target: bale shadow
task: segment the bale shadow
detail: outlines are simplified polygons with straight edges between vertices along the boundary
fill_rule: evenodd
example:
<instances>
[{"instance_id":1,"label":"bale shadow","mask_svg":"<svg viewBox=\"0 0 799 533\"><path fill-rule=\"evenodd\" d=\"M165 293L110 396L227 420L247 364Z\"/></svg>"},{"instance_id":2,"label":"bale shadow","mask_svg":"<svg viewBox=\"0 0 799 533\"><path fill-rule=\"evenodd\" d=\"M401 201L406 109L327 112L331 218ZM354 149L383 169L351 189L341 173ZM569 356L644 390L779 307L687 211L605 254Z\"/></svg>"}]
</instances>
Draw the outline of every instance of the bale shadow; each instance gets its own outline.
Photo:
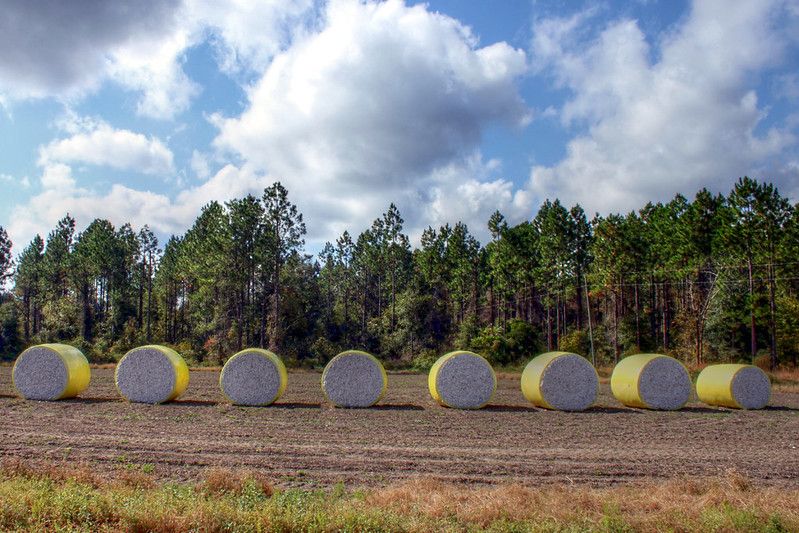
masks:
<instances>
[{"instance_id":1,"label":"bale shadow","mask_svg":"<svg viewBox=\"0 0 799 533\"><path fill-rule=\"evenodd\" d=\"M280 403L275 403L265 407L272 409L319 409L323 406L319 403L309 402L284 402Z\"/></svg>"},{"instance_id":2,"label":"bale shadow","mask_svg":"<svg viewBox=\"0 0 799 533\"><path fill-rule=\"evenodd\" d=\"M620 407L613 407L596 405L590 407L584 411L580 411L579 413L590 414L641 414L646 410L632 408Z\"/></svg>"},{"instance_id":3,"label":"bale shadow","mask_svg":"<svg viewBox=\"0 0 799 533\"><path fill-rule=\"evenodd\" d=\"M760 409L766 411L772 411L793 412L799 412L799 408L796 408L785 406L770 405Z\"/></svg>"},{"instance_id":4,"label":"bale shadow","mask_svg":"<svg viewBox=\"0 0 799 533\"><path fill-rule=\"evenodd\" d=\"M686 406L672 412L678 412L701 413L712 413L729 412L733 410L721 410L717 408L708 407L692 406ZM668 412L667 410L663 412Z\"/></svg>"},{"instance_id":5,"label":"bale shadow","mask_svg":"<svg viewBox=\"0 0 799 533\"><path fill-rule=\"evenodd\" d=\"M78 397L74 398L62 400L60 402L69 403L93 404L110 403L128 403L121 397Z\"/></svg>"},{"instance_id":6,"label":"bale shadow","mask_svg":"<svg viewBox=\"0 0 799 533\"><path fill-rule=\"evenodd\" d=\"M425 409L419 405L411 404L380 404L371 407L372 409L379 410L385 410L392 411L390 410L405 411L422 411Z\"/></svg>"},{"instance_id":7,"label":"bale shadow","mask_svg":"<svg viewBox=\"0 0 799 533\"><path fill-rule=\"evenodd\" d=\"M535 412L544 411L546 410L528 406L511 405L493 404L489 404L484 407L480 410L492 412Z\"/></svg>"},{"instance_id":8,"label":"bale shadow","mask_svg":"<svg viewBox=\"0 0 799 533\"><path fill-rule=\"evenodd\" d=\"M165 402L162 404L155 404L158 405L167 405L190 406L198 407L203 406L209 407L212 406L223 405L225 403L214 400L174 400L169 402Z\"/></svg>"},{"instance_id":9,"label":"bale shadow","mask_svg":"<svg viewBox=\"0 0 799 533\"><path fill-rule=\"evenodd\" d=\"M338 406L328 403L324 403L318 407L334 410L357 411L367 411L371 410L384 411L415 411L424 410L424 408L420 406L412 404L381 404L363 407L350 407Z\"/></svg>"}]
</instances>

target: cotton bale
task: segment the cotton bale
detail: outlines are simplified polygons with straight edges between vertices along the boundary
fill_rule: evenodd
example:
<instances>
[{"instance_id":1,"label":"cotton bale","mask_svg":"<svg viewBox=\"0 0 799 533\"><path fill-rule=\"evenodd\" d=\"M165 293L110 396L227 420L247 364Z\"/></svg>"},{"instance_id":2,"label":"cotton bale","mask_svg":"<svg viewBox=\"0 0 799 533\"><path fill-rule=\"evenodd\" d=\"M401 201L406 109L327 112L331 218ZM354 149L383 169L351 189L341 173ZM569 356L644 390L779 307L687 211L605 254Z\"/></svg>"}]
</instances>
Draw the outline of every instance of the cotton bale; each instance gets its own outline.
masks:
<instances>
[{"instance_id":1,"label":"cotton bale","mask_svg":"<svg viewBox=\"0 0 799 533\"><path fill-rule=\"evenodd\" d=\"M685 367L677 360L668 356L657 354L639 354L624 358L614 368L611 378L611 389L615 398L626 406L662 410L677 410L684 406L690 398L691 390L691 379Z\"/></svg>"},{"instance_id":2,"label":"cotton bale","mask_svg":"<svg viewBox=\"0 0 799 533\"><path fill-rule=\"evenodd\" d=\"M62 344L43 344L28 348L20 354L15 363L12 372L12 381L15 388L22 397L33 400L56 400L75 397L84 391L89 385L91 373L88 361L81 351L74 347Z\"/></svg>"},{"instance_id":3,"label":"cotton bale","mask_svg":"<svg viewBox=\"0 0 799 533\"><path fill-rule=\"evenodd\" d=\"M478 409L484 407L490 400L496 389L496 376L489 362L480 355L466 351L453 351L439 358L431 368L428 378L428 385L431 396L440 404L447 407L462 409Z\"/></svg>"},{"instance_id":4,"label":"cotton bale","mask_svg":"<svg viewBox=\"0 0 799 533\"><path fill-rule=\"evenodd\" d=\"M581 356L573 353L563 352L548 352L533 358L526 366L521 377L521 390L526 399L537 406L549 409L568 411L582 411L591 406L596 400L599 383L597 372L591 363Z\"/></svg>"},{"instance_id":5,"label":"cotton bale","mask_svg":"<svg viewBox=\"0 0 799 533\"><path fill-rule=\"evenodd\" d=\"M115 378L117 388L122 396L132 402L155 404L166 402L176 399L184 392L188 385L189 379L189 370L183 358L175 351L167 347L156 345L148 345L129 350L116 367Z\"/></svg>"},{"instance_id":6,"label":"cotton bale","mask_svg":"<svg viewBox=\"0 0 799 533\"><path fill-rule=\"evenodd\" d=\"M277 401L286 389L288 379L285 366L279 357L270 351L256 348L249 348L239 352L228 359L221 372L219 382L223 393L233 404L249 406L262 406L269 405Z\"/></svg>"},{"instance_id":7,"label":"cotton bale","mask_svg":"<svg viewBox=\"0 0 799 533\"><path fill-rule=\"evenodd\" d=\"M768 404L771 393L771 385L768 377L763 370L753 365L739 364L720 364L709 366L702 370L697 378L696 385L697 397L703 402L709 405L743 409L761 409Z\"/></svg>"},{"instance_id":8,"label":"cotton bale","mask_svg":"<svg viewBox=\"0 0 799 533\"><path fill-rule=\"evenodd\" d=\"M377 358L366 352L354 350L349 350L336 355L326 366L321 377L321 385L323 393L328 401L338 407L361 408L372 406L380 400L386 391L388 382L387 375L383 366Z\"/></svg>"}]
</instances>

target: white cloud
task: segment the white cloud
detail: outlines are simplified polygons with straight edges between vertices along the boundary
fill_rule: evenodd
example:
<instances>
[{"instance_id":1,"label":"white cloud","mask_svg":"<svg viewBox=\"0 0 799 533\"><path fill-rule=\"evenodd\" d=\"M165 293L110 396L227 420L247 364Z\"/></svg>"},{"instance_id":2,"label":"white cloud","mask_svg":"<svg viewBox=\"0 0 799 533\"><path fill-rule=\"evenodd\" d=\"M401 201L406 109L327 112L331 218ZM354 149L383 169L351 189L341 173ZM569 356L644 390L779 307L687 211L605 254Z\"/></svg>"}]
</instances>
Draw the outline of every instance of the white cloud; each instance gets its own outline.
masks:
<instances>
[{"instance_id":1,"label":"white cloud","mask_svg":"<svg viewBox=\"0 0 799 533\"><path fill-rule=\"evenodd\" d=\"M190 162L190 167L197 177L201 179L206 179L210 174L210 164L207 155L197 150L193 150Z\"/></svg>"},{"instance_id":2,"label":"white cloud","mask_svg":"<svg viewBox=\"0 0 799 533\"><path fill-rule=\"evenodd\" d=\"M58 194L65 192L72 192L75 188L76 182L71 173L71 169L68 165L61 163L47 164L40 179L42 188L47 192Z\"/></svg>"},{"instance_id":3,"label":"white cloud","mask_svg":"<svg viewBox=\"0 0 799 533\"><path fill-rule=\"evenodd\" d=\"M511 181L500 178L492 178L497 165L496 161L483 162L479 152L461 163L452 164L438 170L431 176L428 201L424 203L421 212L413 214L419 219L434 227L448 223L452 225L460 221L466 223L471 233L475 235L485 244L488 238L487 222L494 211L499 210L508 220L519 221L530 217L533 207L533 198L524 189L516 189ZM417 228L413 236L417 241L421 234L421 228Z\"/></svg>"},{"instance_id":4,"label":"white cloud","mask_svg":"<svg viewBox=\"0 0 799 533\"><path fill-rule=\"evenodd\" d=\"M173 173L173 154L159 139L126 130L118 130L105 123L95 123L86 120L64 126L75 132L71 137L54 141L39 149L39 164L45 166L57 161L67 163L79 162L119 169L130 170L153 175L167 175Z\"/></svg>"},{"instance_id":5,"label":"white cloud","mask_svg":"<svg viewBox=\"0 0 799 533\"><path fill-rule=\"evenodd\" d=\"M444 203L432 210L419 209L418 202L431 200L429 187L435 180L435 174L453 166L465 171L487 125L497 122L521 126L529 120L529 112L518 94L515 80L526 71L526 54L502 42L481 48L468 28L452 18L429 12L425 6L406 7L400 0L381 2L332 1L327 7L320 31L295 39L291 47L275 57L260 80L249 90L249 106L240 117L214 119L220 131L214 146L237 154L255 167L281 179L292 192L301 210L306 214L311 241L333 239L342 229L361 231L394 200L409 220L423 227L429 222L408 215L412 210L444 218L447 208ZM453 190L472 179L457 172L462 182L447 182Z\"/></svg>"},{"instance_id":6,"label":"white cloud","mask_svg":"<svg viewBox=\"0 0 799 533\"><path fill-rule=\"evenodd\" d=\"M115 184L105 193L77 186L69 166L59 163L45 166L40 180L43 191L29 199L27 203L16 206L12 210L8 231L14 243L28 243L36 233L45 236L67 212L75 217L78 228L84 227L96 218L108 219L117 226L129 222L136 228L147 224L163 236L185 231L198 215L202 206L213 200L221 202L251 194L260 195L273 181L247 167L240 168L228 165L202 184L183 190L173 200L166 195L144 190L137 190L121 184Z\"/></svg>"},{"instance_id":7,"label":"white cloud","mask_svg":"<svg viewBox=\"0 0 799 533\"><path fill-rule=\"evenodd\" d=\"M198 1L190 2L186 7L186 18L194 21L208 33L217 53L217 60L222 71L231 74L246 72L263 72L268 66L273 57L291 41L293 33L303 26L299 23L312 11L314 5L312 0L263 0L255 3L245 0L236 0L229 2L218 2Z\"/></svg>"},{"instance_id":8,"label":"white cloud","mask_svg":"<svg viewBox=\"0 0 799 533\"><path fill-rule=\"evenodd\" d=\"M525 125L530 114L517 92L516 79L526 71L526 54L503 43L480 47L468 28L451 18L429 12L425 6L407 7L399 0L377 3L350 1L330 2L316 32L308 29L290 35L278 32L288 18L297 19L308 7L308 2L293 3L294 8L279 15L280 2L268 3L276 14L259 36L254 13L218 14L208 4L188 3L187 18L206 21L155 40L151 48L138 48L135 56L113 55L125 58L123 67L111 73L120 80L127 73L149 72L145 59L152 57L154 65L172 65L178 50L197 40L197 26L210 33L223 67L233 73L263 67L262 77L249 91L250 106L239 118L216 119L220 129L214 163L228 150L245 161L239 168L228 165L211 177L211 155L194 149L189 165L203 183L171 197L116 184L104 191L78 187L69 164L85 163L160 173L173 167L172 155L160 140L125 130L115 130L100 120L68 111L55 125L70 135L40 148L42 192L14 211L12 228L18 240L30 238L35 230L46 232L67 211L84 224L99 216L116 222L148 223L162 232L184 231L206 202L259 193L276 179L285 183L308 220L310 245L336 237L342 230L362 231L395 200L409 221L408 230L462 218L479 228L494 208L511 205L520 195L508 192L509 182L496 178L498 163L483 161L477 150L484 128L493 123ZM154 99L157 115L160 101L175 102L173 89ZM150 90L160 82L141 83L145 103ZM280 34L278 41L266 43L267 35ZM291 47L280 53L281 46L291 40ZM158 55L172 41L172 51ZM136 85L136 79L125 79L127 85Z\"/></svg>"},{"instance_id":9,"label":"white cloud","mask_svg":"<svg viewBox=\"0 0 799 533\"><path fill-rule=\"evenodd\" d=\"M0 19L0 50L0 93L6 93L13 97L35 97L66 92L74 94L95 87L99 82L108 59L108 53L126 45L157 39L160 33L169 29L175 22L175 9L178 3L173 0L144 0L132 3L105 2L101 0L77 2L31 2L24 0L6 0L3 6L3 15Z\"/></svg>"},{"instance_id":10,"label":"white cloud","mask_svg":"<svg viewBox=\"0 0 799 533\"><path fill-rule=\"evenodd\" d=\"M573 95L562 109L561 118L565 126L587 127L587 131L568 142L566 157L554 166L536 166L532 169L529 187L533 194L580 202L590 211L625 210L642 206L646 201L666 199L678 192L691 194L703 185L726 191L732 181L743 174L772 169L771 160L795 146L796 138L786 127L773 126L761 132L760 124L767 115L753 87L759 73L780 63L789 47L778 19L787 16L782 2L734 2L708 0L695 2L687 19L659 41L652 51L636 21L622 20L610 24L595 38L586 38L584 24L592 14L540 21L534 26L533 62Z\"/></svg>"},{"instance_id":11,"label":"white cloud","mask_svg":"<svg viewBox=\"0 0 799 533\"><path fill-rule=\"evenodd\" d=\"M189 108L191 101L200 91L200 87L188 78L182 67L181 56L195 41L190 34L190 30L181 26L157 39L139 42L132 46L127 46L117 49L106 67L109 76L127 87L141 92L142 96L137 105L138 113L148 117L169 119Z\"/></svg>"},{"instance_id":12,"label":"white cloud","mask_svg":"<svg viewBox=\"0 0 799 533\"><path fill-rule=\"evenodd\" d=\"M263 69L274 54L290 40L292 29L313 7L311 0L270 0L255 2L236 1L235 5L201 0L144 0L124 3L95 0L76 2L31 2L24 0L9 0L3 4L3 16L0 20L0 103L5 108L8 99L42 98L52 96L69 101L94 91L109 79L142 94L136 108L140 115L169 120L186 109L201 89L184 73L183 64L187 50L207 40L217 49L220 66L229 73Z\"/></svg>"}]
</instances>

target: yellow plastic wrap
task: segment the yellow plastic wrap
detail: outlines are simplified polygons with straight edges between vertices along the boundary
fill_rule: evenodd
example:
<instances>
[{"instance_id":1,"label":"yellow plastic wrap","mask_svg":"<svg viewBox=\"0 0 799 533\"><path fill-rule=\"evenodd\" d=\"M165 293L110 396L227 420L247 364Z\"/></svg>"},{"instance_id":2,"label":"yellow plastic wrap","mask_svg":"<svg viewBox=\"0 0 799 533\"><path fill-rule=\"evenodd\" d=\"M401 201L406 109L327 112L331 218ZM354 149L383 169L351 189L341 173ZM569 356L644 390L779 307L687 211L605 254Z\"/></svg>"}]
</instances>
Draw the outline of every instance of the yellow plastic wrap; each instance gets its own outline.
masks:
<instances>
[{"instance_id":1,"label":"yellow plastic wrap","mask_svg":"<svg viewBox=\"0 0 799 533\"><path fill-rule=\"evenodd\" d=\"M388 378L386 371L379 359L372 355L366 352L358 350L346 350L348 351L341 352L328 362L323 371L320 382L323 394L328 401L335 404L329 397L324 385L326 376L329 369L335 360L343 356L355 354L369 358L377 365L382 375L382 388L378 396L373 403L374 404L380 401L384 396L387 390Z\"/></svg>"},{"instance_id":2,"label":"yellow plastic wrap","mask_svg":"<svg viewBox=\"0 0 799 533\"><path fill-rule=\"evenodd\" d=\"M490 370L493 382L493 386L491 394L489 398L472 409L480 409L486 406L496 390L497 382L496 376L489 362L481 356L475 353L467 351L453 351L442 356L432 365L428 377L428 387L432 398L438 403L443 406L449 407L453 407L444 400L437 389L438 374L443 365L451 359L457 356L467 355L478 358L485 362Z\"/></svg>"},{"instance_id":3,"label":"yellow plastic wrap","mask_svg":"<svg viewBox=\"0 0 799 533\"><path fill-rule=\"evenodd\" d=\"M582 356L568 352L554 351L541 354L532 359L526 366L523 371L521 377L521 389L525 398L536 406L554 410L558 409L547 400L541 388L544 375L548 366L561 357L566 356ZM594 368L594 374L598 383L598 375ZM595 402L596 394L595 392L594 399L591 403Z\"/></svg>"},{"instance_id":4,"label":"yellow plastic wrap","mask_svg":"<svg viewBox=\"0 0 799 533\"><path fill-rule=\"evenodd\" d=\"M235 401L227 395L222 385L224 375L228 365L242 355L256 353L272 362L278 370L280 377L280 385L276 395L271 401L260 405L268 405L278 400L285 391L288 381L288 377L286 368L282 360L275 354L268 350L257 348L248 348L235 354L228 359L220 373L219 384L223 394L230 402L235 403Z\"/></svg>"},{"instance_id":5,"label":"yellow plastic wrap","mask_svg":"<svg viewBox=\"0 0 799 533\"><path fill-rule=\"evenodd\" d=\"M758 373L767 384L769 381L767 375L759 368L753 365L741 364L720 364L709 366L702 370L697 378L696 385L697 397L704 403L710 405L741 409L748 408L741 404L735 396L733 389L733 385L737 376L744 370ZM763 406L767 403L770 391L770 387Z\"/></svg>"},{"instance_id":6,"label":"yellow plastic wrap","mask_svg":"<svg viewBox=\"0 0 799 533\"><path fill-rule=\"evenodd\" d=\"M12 383L16 387L15 374L19 363L29 351L35 348L49 350L59 357L63 363L67 374L67 380L64 389L55 399L61 399L74 398L87 389L91 378L91 372L88 361L82 352L76 348L65 344L43 344L28 348L16 360L12 374Z\"/></svg>"},{"instance_id":7,"label":"yellow plastic wrap","mask_svg":"<svg viewBox=\"0 0 799 533\"><path fill-rule=\"evenodd\" d=\"M615 367L611 377L611 389L614 397L626 406L641 408L653 408L642 397L642 392L640 386L640 378L646 366L657 359L664 358L669 359L680 365L688 376L687 369L677 360L663 354L638 354L623 358Z\"/></svg>"},{"instance_id":8,"label":"yellow plastic wrap","mask_svg":"<svg viewBox=\"0 0 799 533\"><path fill-rule=\"evenodd\" d=\"M168 402L176 399L184 393L189 383L189 369L183 357L174 350L165 346L159 345L145 345L130 351L120 360L120 364L128 354L135 350L142 349L152 349L161 352L168 360L174 369L175 375L175 383L170 395L163 401ZM120 390L118 379L118 374L119 364L115 373L115 382L118 390Z\"/></svg>"}]
</instances>

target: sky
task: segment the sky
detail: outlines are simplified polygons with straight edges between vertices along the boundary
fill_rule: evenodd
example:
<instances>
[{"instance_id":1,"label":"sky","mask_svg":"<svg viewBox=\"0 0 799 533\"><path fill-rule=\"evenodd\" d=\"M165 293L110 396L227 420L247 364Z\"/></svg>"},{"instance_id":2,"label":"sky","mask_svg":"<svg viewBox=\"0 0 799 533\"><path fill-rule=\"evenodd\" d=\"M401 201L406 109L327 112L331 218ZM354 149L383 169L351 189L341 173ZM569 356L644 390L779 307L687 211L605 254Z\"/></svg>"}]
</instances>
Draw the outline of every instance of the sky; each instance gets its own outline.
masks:
<instances>
[{"instance_id":1,"label":"sky","mask_svg":"<svg viewBox=\"0 0 799 533\"><path fill-rule=\"evenodd\" d=\"M799 0L602 1L488 0L375 1L333 0L141 0L128 2L3 0L0 24L0 224L10 233L16 255L38 233L44 237L67 212L77 219L78 232L96 218L152 228L162 240L187 230L206 203L260 194L274 181L282 182L306 219L306 250L314 252L346 230L358 235L394 201L405 219L405 229L416 243L424 228L462 221L485 243L488 217L498 209L512 224L533 218L543 200L559 198L566 205L580 204L589 215L636 210L649 201L667 201L679 192L691 198L701 187L726 194L741 175L775 183L790 200L799 202Z\"/></svg>"}]
</instances>

